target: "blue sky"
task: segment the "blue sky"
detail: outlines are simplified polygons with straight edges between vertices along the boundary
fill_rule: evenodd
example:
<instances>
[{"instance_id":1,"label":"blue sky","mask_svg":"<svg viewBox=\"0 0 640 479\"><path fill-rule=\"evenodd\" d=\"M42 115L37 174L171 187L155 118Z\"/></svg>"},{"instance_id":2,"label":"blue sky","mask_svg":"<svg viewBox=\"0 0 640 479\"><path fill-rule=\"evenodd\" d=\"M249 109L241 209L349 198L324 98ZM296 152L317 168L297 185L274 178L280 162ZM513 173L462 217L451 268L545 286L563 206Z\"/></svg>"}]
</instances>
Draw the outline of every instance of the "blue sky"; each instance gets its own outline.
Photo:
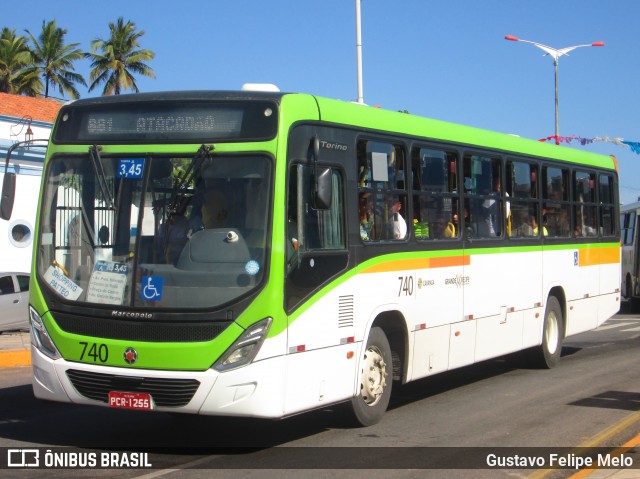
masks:
<instances>
[{"instance_id":1,"label":"blue sky","mask_svg":"<svg viewBox=\"0 0 640 479\"><path fill-rule=\"evenodd\" d=\"M636 0L362 0L362 25L364 101L369 104L468 125L536 139L554 135L554 90L553 61L534 46L503 40L506 33L558 48L604 40L604 48L580 48L559 61L560 136L607 137L640 142L640 36L637 25L640 3ZM175 1L111 0L107 3L88 0L31 0L27 3L5 2L0 26L39 34L43 20L56 20L59 26L68 30L67 41L88 50L92 39L108 37L108 24L121 16L145 32L140 45L157 53L151 64L158 79L139 79L140 91L187 89L238 89L246 82L276 83L282 91L302 92L346 100L356 100L355 0L189 0ZM617 156L620 165L621 201L626 204L640 198L640 156L627 148L603 141L583 147L574 142L572 147ZM88 78L89 62L77 62L77 71ZM82 97L99 95L99 89L89 93L81 88Z\"/></svg>"}]
</instances>

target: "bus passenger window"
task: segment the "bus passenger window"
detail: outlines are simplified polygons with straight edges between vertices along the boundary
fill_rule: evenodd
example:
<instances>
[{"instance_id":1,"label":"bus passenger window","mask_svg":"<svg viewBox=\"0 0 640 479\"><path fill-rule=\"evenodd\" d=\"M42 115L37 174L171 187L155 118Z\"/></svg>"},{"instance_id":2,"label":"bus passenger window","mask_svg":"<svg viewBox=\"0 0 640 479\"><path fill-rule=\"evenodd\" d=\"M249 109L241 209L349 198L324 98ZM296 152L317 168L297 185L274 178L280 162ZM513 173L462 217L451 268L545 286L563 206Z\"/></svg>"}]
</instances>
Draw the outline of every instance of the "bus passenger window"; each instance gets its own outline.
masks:
<instances>
[{"instance_id":1,"label":"bus passenger window","mask_svg":"<svg viewBox=\"0 0 640 479\"><path fill-rule=\"evenodd\" d=\"M576 171L574 174L574 212L575 223L574 232L575 236L597 236L597 218L595 198L595 173Z\"/></svg>"},{"instance_id":2,"label":"bus passenger window","mask_svg":"<svg viewBox=\"0 0 640 479\"><path fill-rule=\"evenodd\" d=\"M405 167L405 150L399 145L380 142L363 140L358 143L358 199L360 236L363 242L402 240L408 237L407 219L409 215L407 197L405 186L406 182Z\"/></svg>"},{"instance_id":3,"label":"bus passenger window","mask_svg":"<svg viewBox=\"0 0 640 479\"><path fill-rule=\"evenodd\" d=\"M543 204L542 217L543 225L546 227L550 237L570 237L572 234L572 220L571 209L569 194L569 170L555 167L543 166L542 190Z\"/></svg>"},{"instance_id":4,"label":"bus passenger window","mask_svg":"<svg viewBox=\"0 0 640 479\"><path fill-rule=\"evenodd\" d=\"M601 234L604 236L618 236L616 232L614 195L613 182L613 178L609 175L600 174L599 177L599 196L600 222Z\"/></svg>"},{"instance_id":5,"label":"bus passenger window","mask_svg":"<svg viewBox=\"0 0 640 479\"><path fill-rule=\"evenodd\" d=\"M538 209L537 202L538 195L537 180L537 165L532 163L522 161L508 160L506 166L506 189L505 193L506 203L507 235L513 238L525 238L534 236L534 228L531 218L535 218L536 225L540 221L537 213Z\"/></svg>"},{"instance_id":6,"label":"bus passenger window","mask_svg":"<svg viewBox=\"0 0 640 479\"><path fill-rule=\"evenodd\" d=\"M636 211L630 211L621 215L622 239L623 245L633 245L634 241L634 236L636 220Z\"/></svg>"},{"instance_id":7,"label":"bus passenger window","mask_svg":"<svg viewBox=\"0 0 640 479\"><path fill-rule=\"evenodd\" d=\"M477 155L464 155L465 193L468 200L470 225L474 238L493 238L502 236L505 222L505 211L501 191L501 159L484 157Z\"/></svg>"},{"instance_id":8,"label":"bus passenger window","mask_svg":"<svg viewBox=\"0 0 640 479\"><path fill-rule=\"evenodd\" d=\"M459 219L458 214L459 196L457 190L457 157L456 153L427 148L413 148L411 158L413 182L413 209L414 215L413 220L414 236L419 240L456 238L459 233Z\"/></svg>"}]
</instances>

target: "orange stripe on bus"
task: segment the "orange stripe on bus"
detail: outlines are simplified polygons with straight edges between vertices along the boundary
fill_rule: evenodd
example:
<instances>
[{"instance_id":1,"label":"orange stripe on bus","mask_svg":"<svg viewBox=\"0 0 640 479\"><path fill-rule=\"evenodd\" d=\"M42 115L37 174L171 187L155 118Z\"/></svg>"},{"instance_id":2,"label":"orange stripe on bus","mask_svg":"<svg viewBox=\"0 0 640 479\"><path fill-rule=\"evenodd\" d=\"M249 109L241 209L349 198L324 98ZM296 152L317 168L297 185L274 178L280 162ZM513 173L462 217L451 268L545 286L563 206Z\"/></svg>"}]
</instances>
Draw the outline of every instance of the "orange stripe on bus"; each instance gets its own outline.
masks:
<instances>
[{"instance_id":1,"label":"orange stripe on bus","mask_svg":"<svg viewBox=\"0 0 640 479\"><path fill-rule=\"evenodd\" d=\"M397 271L435 268L459 266L470 265L470 256L459 256L443 257L396 260L374 265L362 271L362 273L373 273Z\"/></svg>"},{"instance_id":2,"label":"orange stripe on bus","mask_svg":"<svg viewBox=\"0 0 640 479\"><path fill-rule=\"evenodd\" d=\"M620 247L605 247L599 248L590 248L579 250L579 267L618 263L620 260Z\"/></svg>"},{"instance_id":3,"label":"orange stripe on bus","mask_svg":"<svg viewBox=\"0 0 640 479\"><path fill-rule=\"evenodd\" d=\"M469 254L464 256L460 256L442 257L431 258L431 267L434 268L444 267L461 266L466 266L470 265L470 258Z\"/></svg>"}]
</instances>

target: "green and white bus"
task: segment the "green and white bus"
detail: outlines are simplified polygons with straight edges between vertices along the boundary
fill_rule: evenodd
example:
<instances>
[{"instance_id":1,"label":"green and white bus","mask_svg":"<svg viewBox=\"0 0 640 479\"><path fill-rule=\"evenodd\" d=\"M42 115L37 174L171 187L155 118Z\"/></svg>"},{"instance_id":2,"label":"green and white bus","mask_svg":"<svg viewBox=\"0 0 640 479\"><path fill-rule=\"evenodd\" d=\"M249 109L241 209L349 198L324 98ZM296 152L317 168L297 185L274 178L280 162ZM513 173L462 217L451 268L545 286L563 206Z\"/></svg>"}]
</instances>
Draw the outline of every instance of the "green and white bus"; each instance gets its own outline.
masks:
<instances>
[{"instance_id":1,"label":"green and white bus","mask_svg":"<svg viewBox=\"0 0 640 479\"><path fill-rule=\"evenodd\" d=\"M195 91L114 96L75 101L61 108L46 156L35 239L30 304L32 335L33 390L38 398L82 404L196 414L279 418L338 403L348 403L360 425L379 422L387 407L394 380L404 383L520 350L531 350L531 359L548 368L558 363L564 337L596 328L618 311L620 303L620 235L616 159L411 115L308 95L273 92L200 92Z\"/></svg>"}]
</instances>

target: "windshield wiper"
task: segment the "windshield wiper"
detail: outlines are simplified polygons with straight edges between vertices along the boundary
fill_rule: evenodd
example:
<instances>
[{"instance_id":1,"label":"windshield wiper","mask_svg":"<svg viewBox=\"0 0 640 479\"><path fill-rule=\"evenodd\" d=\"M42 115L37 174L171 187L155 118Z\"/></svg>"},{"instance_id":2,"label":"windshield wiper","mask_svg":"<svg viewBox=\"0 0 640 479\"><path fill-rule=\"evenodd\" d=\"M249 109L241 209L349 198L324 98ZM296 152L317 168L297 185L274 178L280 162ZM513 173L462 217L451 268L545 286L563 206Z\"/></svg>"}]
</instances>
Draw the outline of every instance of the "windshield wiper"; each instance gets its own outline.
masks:
<instances>
[{"instance_id":1,"label":"windshield wiper","mask_svg":"<svg viewBox=\"0 0 640 479\"><path fill-rule=\"evenodd\" d=\"M99 152L102 148L98 145L94 145L89 148L89 156L97 179L98 185L103 196L103 200L107 203L107 207L112 210L115 209L114 200L109 190L105 175L104 167L103 167Z\"/></svg>"},{"instance_id":2,"label":"windshield wiper","mask_svg":"<svg viewBox=\"0 0 640 479\"><path fill-rule=\"evenodd\" d=\"M182 214L189 201L187 194L189 186L200 173L202 163L206 160L211 160L211 156L210 152L214 149L214 145L206 145L202 144L197 152L189 166L180 177L175 177L171 198L169 202L169 218L178 214Z\"/></svg>"}]
</instances>

